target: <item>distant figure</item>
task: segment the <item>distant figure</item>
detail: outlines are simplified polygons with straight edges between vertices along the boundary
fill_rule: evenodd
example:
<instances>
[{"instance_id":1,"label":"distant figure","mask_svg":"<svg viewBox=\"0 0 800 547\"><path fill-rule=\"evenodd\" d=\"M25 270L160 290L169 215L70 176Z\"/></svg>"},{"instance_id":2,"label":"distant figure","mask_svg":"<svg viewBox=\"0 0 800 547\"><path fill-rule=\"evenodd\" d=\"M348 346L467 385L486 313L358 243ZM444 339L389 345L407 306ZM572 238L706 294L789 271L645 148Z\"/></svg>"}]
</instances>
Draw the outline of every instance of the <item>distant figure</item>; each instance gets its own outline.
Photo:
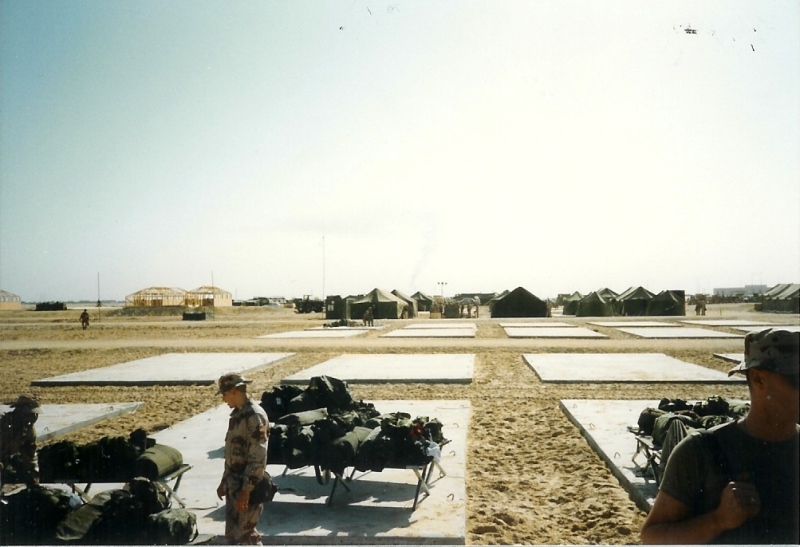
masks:
<instances>
[{"instance_id":1,"label":"distant figure","mask_svg":"<svg viewBox=\"0 0 800 547\"><path fill-rule=\"evenodd\" d=\"M370 306L365 312L362 319L365 326L373 327L374 323L374 319L372 306Z\"/></svg>"},{"instance_id":2,"label":"distant figure","mask_svg":"<svg viewBox=\"0 0 800 547\"><path fill-rule=\"evenodd\" d=\"M80 316L80 322L84 331L85 330L89 325L89 315L86 309L84 309Z\"/></svg>"},{"instance_id":3,"label":"distant figure","mask_svg":"<svg viewBox=\"0 0 800 547\"><path fill-rule=\"evenodd\" d=\"M479 313L480 301L479 297L475 296L474 298L475 304L475 318L477 318L479 317Z\"/></svg>"},{"instance_id":4,"label":"distant figure","mask_svg":"<svg viewBox=\"0 0 800 547\"><path fill-rule=\"evenodd\" d=\"M0 416L0 478L0 482L19 482L30 486L39 482L39 471L36 447L36 435L35 424L38 418L40 407L39 400L34 396L29 394L19 395L17 400L10 404L13 410Z\"/></svg>"}]
</instances>

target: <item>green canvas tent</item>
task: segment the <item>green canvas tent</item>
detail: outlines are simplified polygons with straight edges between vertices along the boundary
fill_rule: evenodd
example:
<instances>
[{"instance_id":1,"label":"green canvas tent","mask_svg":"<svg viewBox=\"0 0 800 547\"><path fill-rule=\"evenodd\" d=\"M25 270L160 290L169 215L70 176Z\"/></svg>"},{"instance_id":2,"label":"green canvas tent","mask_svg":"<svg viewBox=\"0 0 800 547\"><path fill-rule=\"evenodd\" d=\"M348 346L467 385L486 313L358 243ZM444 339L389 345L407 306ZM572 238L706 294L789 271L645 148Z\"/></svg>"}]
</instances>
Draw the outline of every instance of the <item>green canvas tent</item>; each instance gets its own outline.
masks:
<instances>
[{"instance_id":1,"label":"green canvas tent","mask_svg":"<svg viewBox=\"0 0 800 547\"><path fill-rule=\"evenodd\" d=\"M401 291L395 289L392 292L393 295L407 303L407 314L406 318L410 319L418 317L418 308L417 301L401 292Z\"/></svg>"},{"instance_id":2,"label":"green canvas tent","mask_svg":"<svg viewBox=\"0 0 800 547\"><path fill-rule=\"evenodd\" d=\"M615 299L612 297L607 298L601 295L599 291L594 291L579 301L577 305L575 315L579 317L602 317L615 315L614 305Z\"/></svg>"},{"instance_id":3,"label":"green canvas tent","mask_svg":"<svg viewBox=\"0 0 800 547\"><path fill-rule=\"evenodd\" d=\"M564 298L562 303L563 307L562 315L575 315L577 310L578 303L584 296L576 290L573 294Z\"/></svg>"},{"instance_id":4,"label":"green canvas tent","mask_svg":"<svg viewBox=\"0 0 800 547\"><path fill-rule=\"evenodd\" d=\"M762 300L762 311L769 312L794 313L800 313L800 284L779 284L764 293Z\"/></svg>"},{"instance_id":5,"label":"green canvas tent","mask_svg":"<svg viewBox=\"0 0 800 547\"><path fill-rule=\"evenodd\" d=\"M434 301L433 297L423 293L419 291L410 296L413 299L417 301L417 307L418 311L430 311Z\"/></svg>"},{"instance_id":6,"label":"green canvas tent","mask_svg":"<svg viewBox=\"0 0 800 547\"><path fill-rule=\"evenodd\" d=\"M655 294L640 286L638 287L632 287L620 294L617 298L617 311L619 315L626 316L643 316L647 315L647 307L649 302Z\"/></svg>"},{"instance_id":7,"label":"green canvas tent","mask_svg":"<svg viewBox=\"0 0 800 547\"><path fill-rule=\"evenodd\" d=\"M494 299L491 306L491 317L505 318L512 317L546 317L548 308L546 303L522 287L518 287L501 297Z\"/></svg>"},{"instance_id":8,"label":"green canvas tent","mask_svg":"<svg viewBox=\"0 0 800 547\"><path fill-rule=\"evenodd\" d=\"M354 301L350 305L350 317L359 321L369 307L373 306L373 315L375 319L398 319L402 317L404 311L407 307L407 303L389 292L376 288L362 298Z\"/></svg>"},{"instance_id":9,"label":"green canvas tent","mask_svg":"<svg viewBox=\"0 0 800 547\"><path fill-rule=\"evenodd\" d=\"M648 304L647 311L648 316L686 316L685 290L664 290L650 300Z\"/></svg>"}]
</instances>

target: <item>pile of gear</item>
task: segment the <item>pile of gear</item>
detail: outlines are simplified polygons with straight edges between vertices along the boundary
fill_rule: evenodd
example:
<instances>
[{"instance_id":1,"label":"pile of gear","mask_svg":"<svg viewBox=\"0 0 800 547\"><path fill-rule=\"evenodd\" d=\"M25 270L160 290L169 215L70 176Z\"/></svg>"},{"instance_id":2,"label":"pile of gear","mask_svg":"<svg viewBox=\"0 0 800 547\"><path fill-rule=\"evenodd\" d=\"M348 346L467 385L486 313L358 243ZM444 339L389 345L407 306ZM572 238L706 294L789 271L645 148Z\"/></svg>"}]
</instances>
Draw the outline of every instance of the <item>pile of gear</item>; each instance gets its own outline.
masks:
<instances>
[{"instance_id":1,"label":"pile of gear","mask_svg":"<svg viewBox=\"0 0 800 547\"><path fill-rule=\"evenodd\" d=\"M440 447L447 443L442 433L442 424L436 418L420 417L412 419L409 414L400 412L382 414L372 404L354 400L345 382L332 377L318 376L311 379L306 389L291 385L279 385L262 394L261 403L271 423L268 447L268 461L272 464L281 464L293 469L314 465L318 470L329 471L341 475L346 467L352 467L359 471L381 471L385 468L404 468L408 466L423 466L440 458Z\"/></svg>"},{"instance_id":2,"label":"pile of gear","mask_svg":"<svg viewBox=\"0 0 800 547\"><path fill-rule=\"evenodd\" d=\"M693 430L708 429L744 416L749 412L750 404L743 401L729 402L720 396L710 396L706 400L691 403L679 398L672 399L662 398L656 408L648 407L641 412L636 426L628 429L637 436L649 439L652 444L652 449L648 449L639 441L637 451L645 448L649 452L646 456L652 472L657 482L666 465L670 454L674 447ZM651 468L655 463L656 469Z\"/></svg>"},{"instance_id":3,"label":"pile of gear","mask_svg":"<svg viewBox=\"0 0 800 547\"><path fill-rule=\"evenodd\" d=\"M160 485L141 476L130 481L125 488L109 490L97 494L86 504L76 495L64 490L34 484L0 499L0 545L85 544L122 545L127 544L187 544L197 537L196 515L184 509L170 507L171 503L166 493Z\"/></svg>"},{"instance_id":4,"label":"pile of gear","mask_svg":"<svg viewBox=\"0 0 800 547\"><path fill-rule=\"evenodd\" d=\"M107 436L83 445L79 445L71 441L60 441L46 446L38 450L38 457L40 469L40 482L126 482L135 477L143 477L154 480L178 469L183 463L182 455L176 448L156 443L155 439L149 438L143 429L137 429L126 438L122 436Z\"/></svg>"},{"instance_id":5,"label":"pile of gear","mask_svg":"<svg viewBox=\"0 0 800 547\"><path fill-rule=\"evenodd\" d=\"M0 498L0 544L50 544L61 543L86 544L186 544L197 536L196 515L184 509L171 507L171 501L164 488L154 481L182 467L182 455L174 448L158 444L140 428L127 437L107 436L84 445L78 445L70 441L60 441L37 450L40 483L115 482L127 483L125 487L99 493L86 502L75 493L17 479L13 464L4 468L4 484L27 482L27 486Z\"/></svg>"}]
</instances>

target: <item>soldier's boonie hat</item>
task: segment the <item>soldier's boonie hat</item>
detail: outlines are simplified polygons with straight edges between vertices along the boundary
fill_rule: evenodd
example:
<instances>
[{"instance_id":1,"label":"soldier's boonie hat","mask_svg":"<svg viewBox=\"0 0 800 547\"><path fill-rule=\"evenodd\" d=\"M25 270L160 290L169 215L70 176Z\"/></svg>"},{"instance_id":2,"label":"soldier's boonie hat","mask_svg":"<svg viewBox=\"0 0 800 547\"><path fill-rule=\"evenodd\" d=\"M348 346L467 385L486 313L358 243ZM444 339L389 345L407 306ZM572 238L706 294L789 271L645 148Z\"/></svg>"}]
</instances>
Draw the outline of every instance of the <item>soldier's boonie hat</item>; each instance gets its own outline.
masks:
<instances>
[{"instance_id":1,"label":"soldier's boonie hat","mask_svg":"<svg viewBox=\"0 0 800 547\"><path fill-rule=\"evenodd\" d=\"M748 333L745 338L744 360L728 372L729 377L738 372L744 373L748 369L759 368L787 376L797 376L800 372L800 332L791 332L787 330L778 328L768 328L764 330Z\"/></svg>"},{"instance_id":2,"label":"soldier's boonie hat","mask_svg":"<svg viewBox=\"0 0 800 547\"><path fill-rule=\"evenodd\" d=\"M250 383L252 381L236 373L229 373L220 377L218 381L218 394L222 394L236 387Z\"/></svg>"},{"instance_id":3,"label":"soldier's boonie hat","mask_svg":"<svg viewBox=\"0 0 800 547\"><path fill-rule=\"evenodd\" d=\"M26 411L36 413L38 413L40 409L40 404L38 398L31 394L21 394L16 401L10 404L12 408Z\"/></svg>"}]
</instances>

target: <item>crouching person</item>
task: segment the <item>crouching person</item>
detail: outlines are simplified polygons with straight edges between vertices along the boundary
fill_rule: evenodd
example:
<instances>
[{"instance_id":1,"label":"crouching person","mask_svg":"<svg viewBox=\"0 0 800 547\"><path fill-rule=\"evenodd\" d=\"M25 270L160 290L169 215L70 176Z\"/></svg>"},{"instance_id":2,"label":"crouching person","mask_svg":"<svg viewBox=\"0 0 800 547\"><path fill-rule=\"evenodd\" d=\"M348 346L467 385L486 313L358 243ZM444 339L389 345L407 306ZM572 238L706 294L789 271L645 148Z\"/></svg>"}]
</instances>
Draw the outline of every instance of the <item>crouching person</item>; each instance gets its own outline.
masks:
<instances>
[{"instance_id":1,"label":"crouching person","mask_svg":"<svg viewBox=\"0 0 800 547\"><path fill-rule=\"evenodd\" d=\"M745 359L728 373L746 375L751 401L750 411L744 418L689 435L678 444L670 456L653 506L642 528L641 538L644 543L798 544L798 512L800 489L798 482L798 439L799 427L798 376L800 369L800 333L777 329L768 329L745 336Z\"/></svg>"},{"instance_id":2,"label":"crouching person","mask_svg":"<svg viewBox=\"0 0 800 547\"><path fill-rule=\"evenodd\" d=\"M218 379L219 393L232 410L225 440L225 466L222 479L217 489L217 497L226 499L226 520L225 535L229 544L261 545L261 536L255 529L263 509L263 503L251 503L250 495L256 485L264 475L267 462L267 446L269 427L267 415L260 405L248 396L246 386L250 381L237 374L227 374Z\"/></svg>"}]
</instances>

